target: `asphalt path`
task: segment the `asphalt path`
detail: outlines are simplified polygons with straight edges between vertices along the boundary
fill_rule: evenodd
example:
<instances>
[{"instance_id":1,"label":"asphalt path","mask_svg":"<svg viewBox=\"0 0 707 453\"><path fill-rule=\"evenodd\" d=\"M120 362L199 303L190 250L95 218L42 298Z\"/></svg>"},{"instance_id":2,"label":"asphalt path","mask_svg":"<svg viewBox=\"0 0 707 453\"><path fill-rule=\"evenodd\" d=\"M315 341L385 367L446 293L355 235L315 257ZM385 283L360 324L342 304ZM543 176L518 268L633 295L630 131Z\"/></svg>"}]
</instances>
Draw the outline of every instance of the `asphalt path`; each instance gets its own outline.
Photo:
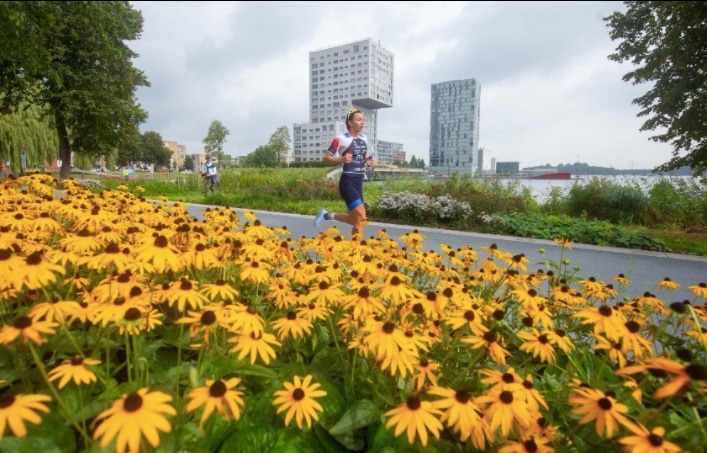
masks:
<instances>
[{"instance_id":1,"label":"asphalt path","mask_svg":"<svg viewBox=\"0 0 707 453\"><path fill-rule=\"evenodd\" d=\"M623 295L631 298L649 292L667 303L688 300L694 303L706 303L696 296L686 287L707 281L707 257L588 245L574 243L569 251L565 249L564 258L570 259L570 267L580 267L576 274L582 278L592 277L618 287L611 279L622 273L632 282ZM480 247L496 244L499 249L516 254L524 254L528 259L528 271L550 269L542 263L546 259L559 262L561 248L552 241L456 231L422 227L372 222L365 227L365 237L373 236L379 229L385 229L389 237L396 240L402 245L401 236L416 229L424 236L424 250L432 250L442 253L440 245L444 244L455 249L465 245L473 248L483 257L485 253ZM309 216L256 210L246 210L254 213L261 223L274 228L285 227L292 233L291 238L312 237L332 226L336 226L345 237L350 237L350 226L339 222L324 222L317 231L313 224L314 215ZM682 285L678 290L670 291L657 288L657 284L666 277ZM202 211L211 206L190 203L187 207L188 212L199 220L203 219ZM243 209L232 208L238 213L243 222L247 221L243 216ZM545 258L540 252L540 248L545 250Z\"/></svg>"}]
</instances>

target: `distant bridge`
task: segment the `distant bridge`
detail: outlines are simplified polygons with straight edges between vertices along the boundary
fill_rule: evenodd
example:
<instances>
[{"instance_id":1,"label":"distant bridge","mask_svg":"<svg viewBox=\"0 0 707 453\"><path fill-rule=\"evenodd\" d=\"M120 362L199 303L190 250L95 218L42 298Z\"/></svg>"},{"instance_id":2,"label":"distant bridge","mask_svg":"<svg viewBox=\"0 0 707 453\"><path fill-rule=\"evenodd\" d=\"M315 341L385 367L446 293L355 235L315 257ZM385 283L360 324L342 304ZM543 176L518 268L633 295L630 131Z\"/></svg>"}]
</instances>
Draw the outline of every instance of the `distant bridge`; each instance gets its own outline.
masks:
<instances>
[{"instance_id":1,"label":"distant bridge","mask_svg":"<svg viewBox=\"0 0 707 453\"><path fill-rule=\"evenodd\" d=\"M416 168L404 168L392 166L378 165L372 169L367 171L368 180L379 180L396 178L415 177L424 177L428 175L427 170ZM327 175L327 179L335 179L341 174L343 170L340 166L328 172Z\"/></svg>"}]
</instances>

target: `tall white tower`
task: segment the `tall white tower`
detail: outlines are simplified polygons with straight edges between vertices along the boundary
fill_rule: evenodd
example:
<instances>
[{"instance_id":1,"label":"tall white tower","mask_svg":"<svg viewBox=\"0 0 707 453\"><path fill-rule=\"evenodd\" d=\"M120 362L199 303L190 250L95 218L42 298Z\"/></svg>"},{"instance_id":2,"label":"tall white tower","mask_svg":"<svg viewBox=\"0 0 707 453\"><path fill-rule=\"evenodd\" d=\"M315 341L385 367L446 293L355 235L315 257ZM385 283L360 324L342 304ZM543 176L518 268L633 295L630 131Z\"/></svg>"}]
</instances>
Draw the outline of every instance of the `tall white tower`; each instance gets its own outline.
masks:
<instances>
[{"instance_id":1,"label":"tall white tower","mask_svg":"<svg viewBox=\"0 0 707 453\"><path fill-rule=\"evenodd\" d=\"M374 153L378 137L377 130L377 109L393 107L393 89L394 57L392 53L381 46L379 41L369 38L312 52L309 55L309 82L310 115L309 122L293 124L293 161L320 160L334 136L346 131L345 118L351 108L357 108L365 114L365 124L364 133L368 136L369 152ZM376 155L379 162L392 162L392 154L389 161L386 156Z\"/></svg>"}]
</instances>

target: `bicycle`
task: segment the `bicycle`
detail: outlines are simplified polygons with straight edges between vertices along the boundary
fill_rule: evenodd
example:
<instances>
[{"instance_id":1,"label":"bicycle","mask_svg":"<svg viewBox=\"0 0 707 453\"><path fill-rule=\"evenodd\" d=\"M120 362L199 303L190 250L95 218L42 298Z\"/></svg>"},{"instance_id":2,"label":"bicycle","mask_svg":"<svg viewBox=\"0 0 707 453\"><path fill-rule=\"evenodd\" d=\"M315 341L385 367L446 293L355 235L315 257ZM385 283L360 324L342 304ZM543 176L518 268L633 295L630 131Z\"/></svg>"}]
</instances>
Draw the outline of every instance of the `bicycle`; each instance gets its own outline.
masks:
<instances>
[{"instance_id":1,"label":"bicycle","mask_svg":"<svg viewBox=\"0 0 707 453\"><path fill-rule=\"evenodd\" d=\"M206 197L210 191L215 192L218 187L218 179L217 175L202 174L203 181L204 185L204 192Z\"/></svg>"}]
</instances>

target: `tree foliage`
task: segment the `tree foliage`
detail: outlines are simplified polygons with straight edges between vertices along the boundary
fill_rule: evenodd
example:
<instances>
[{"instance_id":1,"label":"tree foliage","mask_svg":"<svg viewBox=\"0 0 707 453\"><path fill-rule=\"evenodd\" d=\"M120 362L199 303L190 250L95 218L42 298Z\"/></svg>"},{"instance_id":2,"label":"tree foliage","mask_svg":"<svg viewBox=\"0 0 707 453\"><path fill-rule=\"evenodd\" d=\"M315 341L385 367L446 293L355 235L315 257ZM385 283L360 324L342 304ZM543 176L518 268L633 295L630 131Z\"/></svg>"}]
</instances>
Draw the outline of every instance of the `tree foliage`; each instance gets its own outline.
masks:
<instances>
[{"instance_id":1,"label":"tree foliage","mask_svg":"<svg viewBox=\"0 0 707 453\"><path fill-rule=\"evenodd\" d=\"M21 171L21 150L26 152L26 169L36 169L43 165L54 165L58 157L57 152L57 141L56 132L50 118L46 116L45 110L37 106L30 105L14 113L10 114L0 114L0 159L11 162L8 167L9 171L17 172Z\"/></svg>"},{"instance_id":2,"label":"tree foliage","mask_svg":"<svg viewBox=\"0 0 707 453\"><path fill-rule=\"evenodd\" d=\"M284 163L290 152L291 140L289 129L286 125L282 125L271 136L268 146L271 147L277 161Z\"/></svg>"},{"instance_id":3,"label":"tree foliage","mask_svg":"<svg viewBox=\"0 0 707 453\"><path fill-rule=\"evenodd\" d=\"M203 140L205 151L207 154L212 155L215 151L218 162L221 162L223 155L223 147L226 141L226 137L231 133L219 120L213 120L210 125L207 135Z\"/></svg>"},{"instance_id":4,"label":"tree foliage","mask_svg":"<svg viewBox=\"0 0 707 453\"><path fill-rule=\"evenodd\" d=\"M129 140L125 141L119 148L117 162L121 167L138 163L147 164L153 164L157 166L170 166L171 162L171 151L165 146L164 141L161 135L154 131L147 131L141 135L132 135Z\"/></svg>"},{"instance_id":5,"label":"tree foliage","mask_svg":"<svg viewBox=\"0 0 707 453\"><path fill-rule=\"evenodd\" d=\"M15 111L26 105L35 105L46 109L53 119L58 139L58 155L62 159L61 178L70 176L70 159L72 151L92 156L108 154L124 141L137 134L137 126L146 120L147 114L137 103L135 93L138 86L150 86L143 72L133 67L132 59L138 56L124 42L139 39L143 24L142 14L125 1L89 2L0 1L0 111L9 112Z\"/></svg>"},{"instance_id":6,"label":"tree foliage","mask_svg":"<svg viewBox=\"0 0 707 453\"><path fill-rule=\"evenodd\" d=\"M271 145L260 145L252 152L243 158L243 167L267 167L271 168L278 167L280 162L276 151Z\"/></svg>"},{"instance_id":7,"label":"tree foliage","mask_svg":"<svg viewBox=\"0 0 707 453\"><path fill-rule=\"evenodd\" d=\"M650 116L641 127L641 131L662 130L666 132L650 137L652 141L671 143L674 157L654 170L665 171L688 166L698 174L703 174L707 169L707 2L699 1L625 1L626 13L616 12L605 18L611 39L622 41L608 59L621 63L630 61L636 68L625 74L622 80L635 84L653 84L644 95L633 100L641 109L637 116Z\"/></svg>"}]
</instances>

